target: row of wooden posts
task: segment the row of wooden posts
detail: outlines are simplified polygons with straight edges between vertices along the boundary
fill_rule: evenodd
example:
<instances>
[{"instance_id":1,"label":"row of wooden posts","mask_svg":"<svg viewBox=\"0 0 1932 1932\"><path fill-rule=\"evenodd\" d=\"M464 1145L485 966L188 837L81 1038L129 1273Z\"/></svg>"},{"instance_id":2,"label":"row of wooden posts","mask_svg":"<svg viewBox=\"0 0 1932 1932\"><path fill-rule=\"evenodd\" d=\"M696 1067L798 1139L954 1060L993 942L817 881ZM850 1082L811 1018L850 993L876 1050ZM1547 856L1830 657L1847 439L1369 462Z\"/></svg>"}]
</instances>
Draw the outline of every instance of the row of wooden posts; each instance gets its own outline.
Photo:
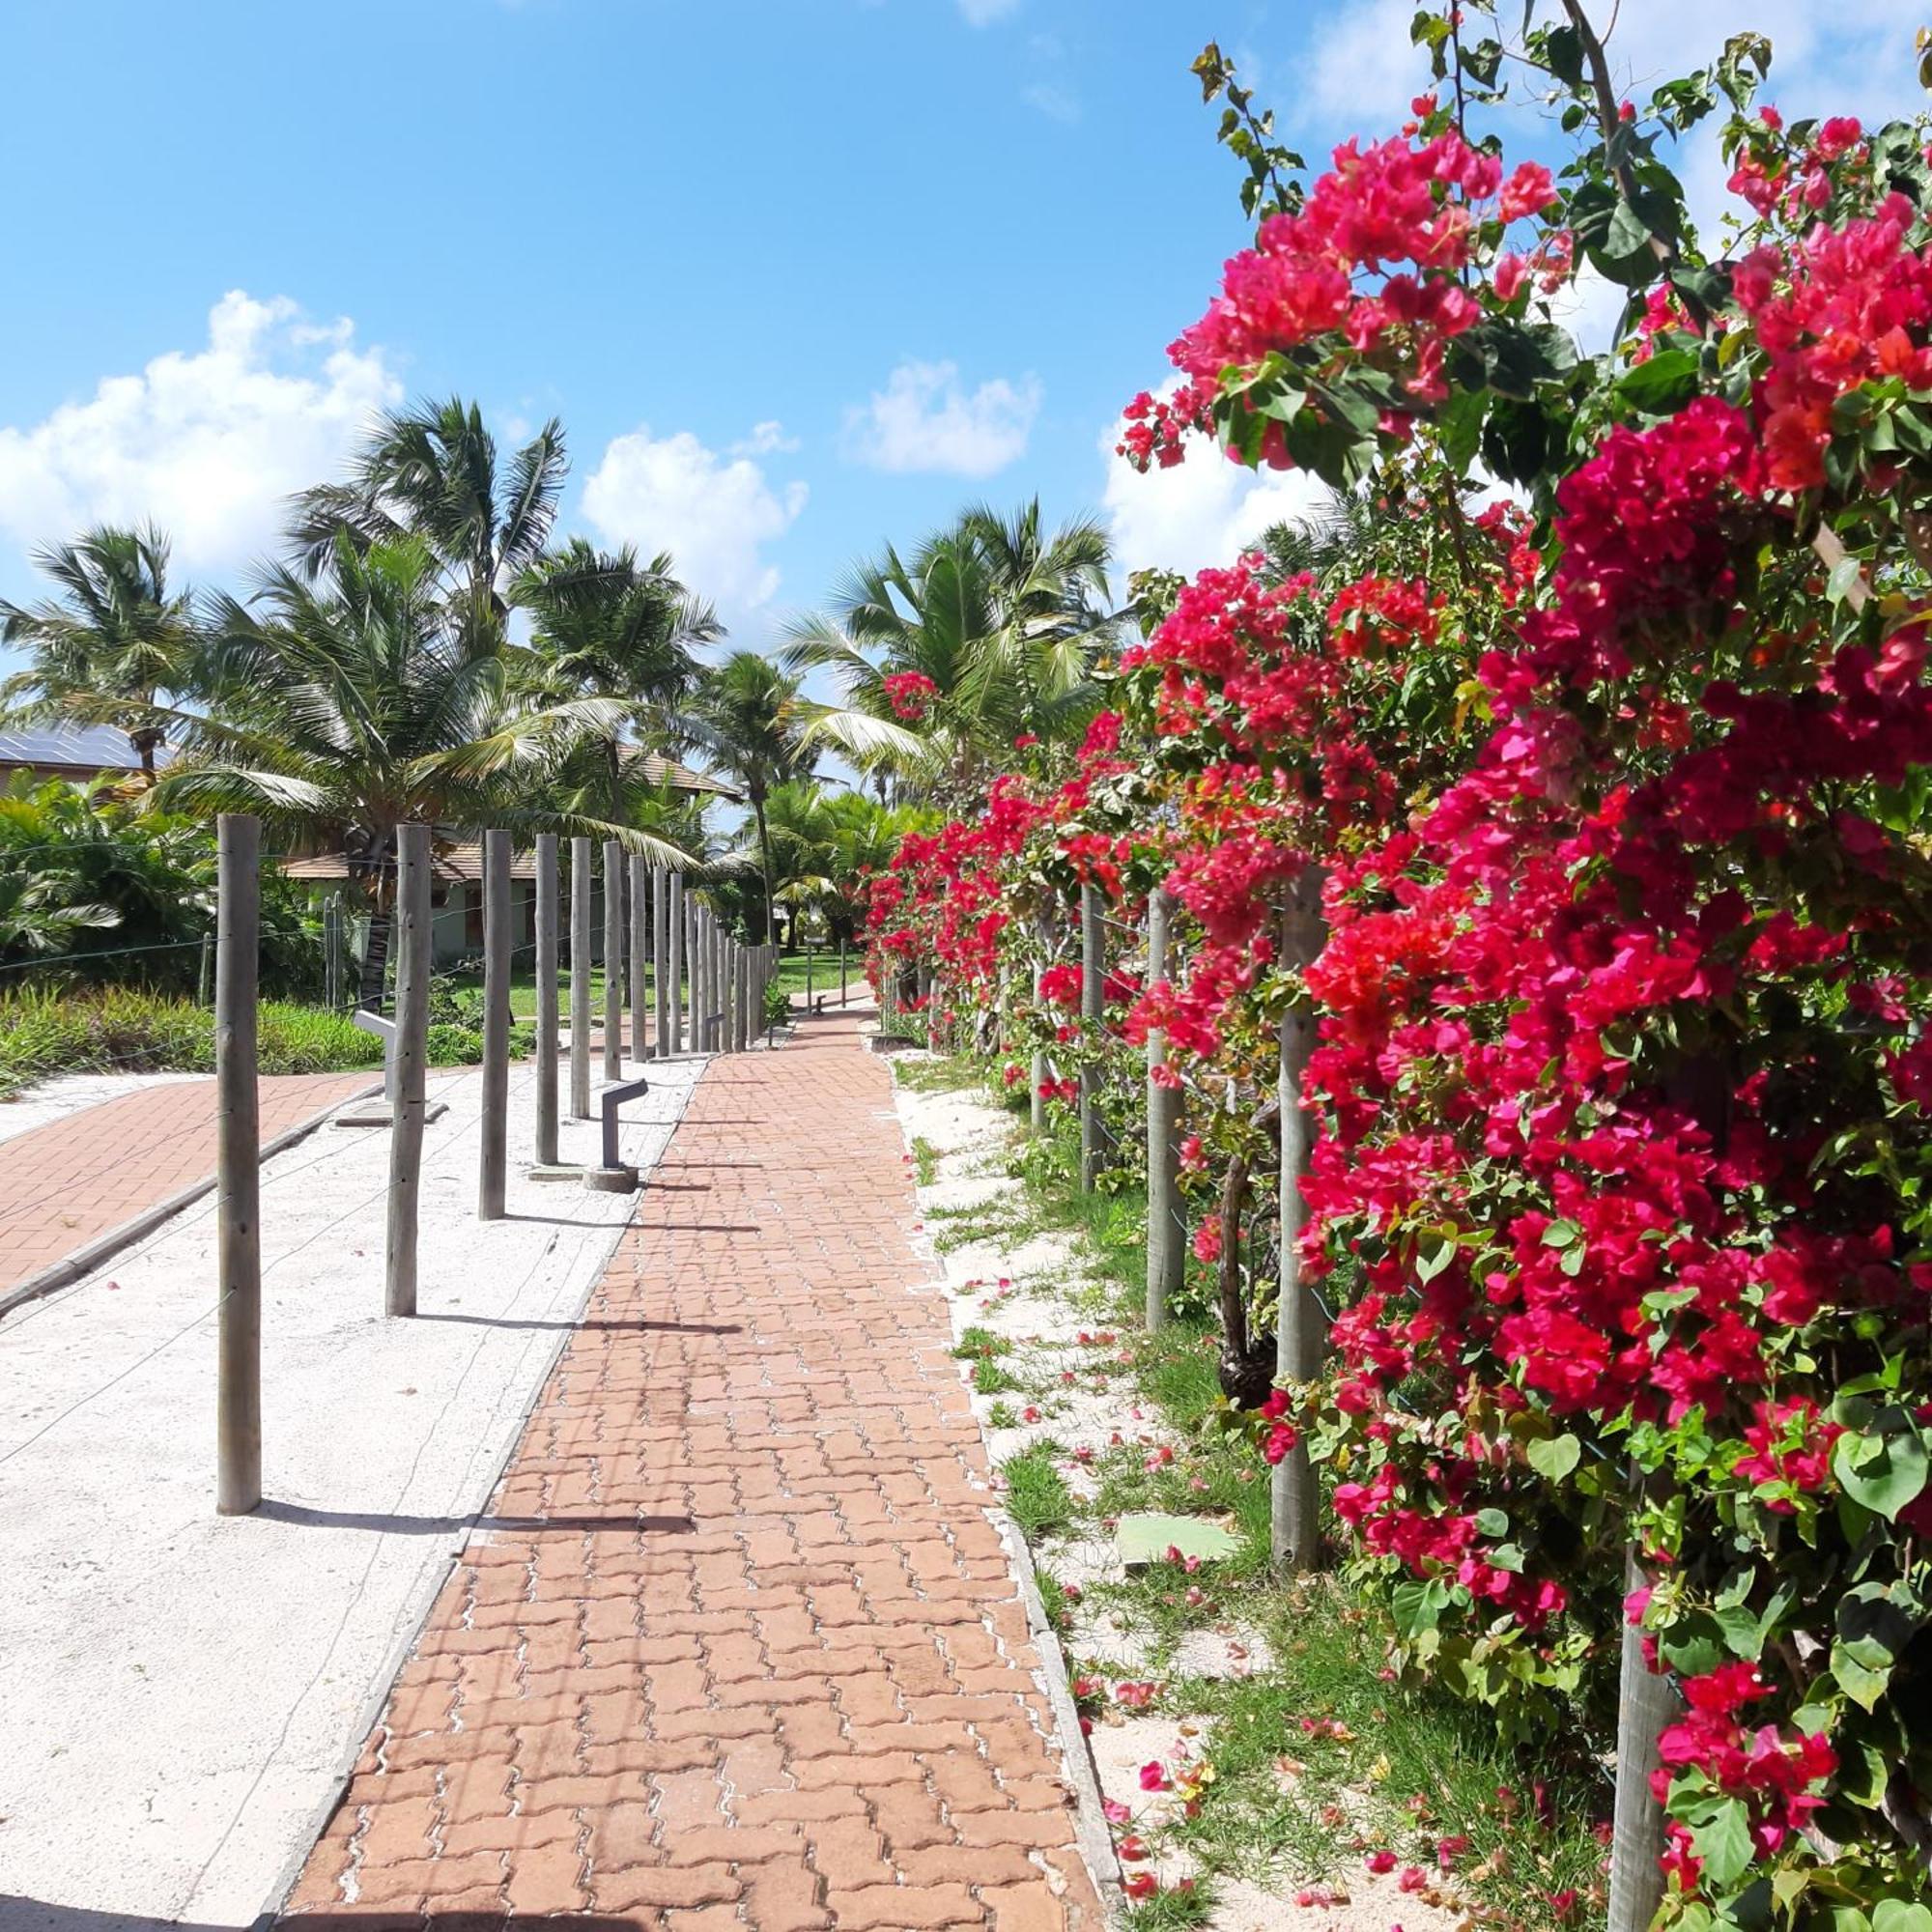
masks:
<instances>
[{"instance_id":1,"label":"row of wooden posts","mask_svg":"<svg viewBox=\"0 0 1932 1932\"><path fill-rule=\"evenodd\" d=\"M1669 1678L1649 1670L1635 1631L1627 1631L1623 1647L1607 1932L1644 1932L1662 1902L1663 1817L1650 1787L1659 1735L1673 1716L1678 1695ZM1308 1381L1321 1374L1328 1318L1300 1265L1299 1241L1307 1220L1301 1182L1308 1167L1312 1135L1299 1096L1317 1028L1306 1001L1292 1002L1280 1022L1278 1088L1280 1228L1276 1371L1278 1380ZM1151 1331L1162 1327L1184 1280L1187 1234L1179 1188L1180 1093L1162 1029L1147 1033L1145 1102L1148 1187L1145 1319ZM1304 1444L1298 1444L1271 1470L1271 1550L1277 1566L1288 1571L1311 1571L1321 1563L1319 1478ZM1082 1016L1091 1037L1103 1030L1108 918L1096 889L1082 887L1079 915ZM1314 962L1325 944L1321 873L1313 867L1298 878L1281 914L1278 957L1297 969ZM1112 1150L1100 1104L1100 1070L1090 1059L1079 1071L1080 1185L1091 1192ZM1181 977L1173 935L1174 899L1164 889L1149 897L1145 926L1133 939L1146 947L1146 983ZM1044 1089L1053 1070L1043 1048L1032 1064L1032 1129L1045 1131ZM1050 907L1036 916L1041 973L1055 951L1055 922ZM1630 1587L1648 1581L1633 1549Z\"/></svg>"},{"instance_id":2,"label":"row of wooden posts","mask_svg":"<svg viewBox=\"0 0 1932 1932\"><path fill-rule=\"evenodd\" d=\"M259 943L260 825L252 815L225 814L218 821L218 892L213 998L217 1099L218 1513L246 1515L261 1502L261 1311L257 1016ZM678 871L653 866L613 840L603 843L603 1077L608 1086L624 1082L627 961L630 1061L637 1064L691 1053L743 1052L765 1035L767 995L778 969L777 949L734 940ZM416 1314L419 1189L424 1136L430 993L433 974L430 828L413 824L396 827L394 1036L389 1043L390 1163L385 1241L384 1311L395 1318ZM476 1214L485 1221L504 1218L507 1176L512 945L511 838L493 829L483 835L484 987L481 1131ZM558 1013L562 902L558 838L547 833L536 838L536 1107L532 1171L558 1171L560 1035ZM592 839L570 839L569 1113L574 1121L591 1120L593 899L600 884Z\"/></svg>"}]
</instances>

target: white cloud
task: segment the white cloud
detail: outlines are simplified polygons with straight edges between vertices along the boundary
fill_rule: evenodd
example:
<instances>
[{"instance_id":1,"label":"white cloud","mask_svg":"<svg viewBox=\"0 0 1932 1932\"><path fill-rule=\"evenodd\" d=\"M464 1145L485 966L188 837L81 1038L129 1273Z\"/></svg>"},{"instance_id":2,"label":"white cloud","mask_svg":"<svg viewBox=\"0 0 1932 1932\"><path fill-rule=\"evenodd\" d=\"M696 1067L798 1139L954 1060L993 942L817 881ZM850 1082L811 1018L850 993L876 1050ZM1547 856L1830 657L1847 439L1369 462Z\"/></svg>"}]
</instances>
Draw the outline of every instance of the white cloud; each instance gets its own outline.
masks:
<instances>
[{"instance_id":1,"label":"white cloud","mask_svg":"<svg viewBox=\"0 0 1932 1932\"><path fill-rule=\"evenodd\" d=\"M774 418L755 423L748 436L730 445L730 453L735 456L752 456L775 453L792 453L800 448L799 439L784 435L782 424Z\"/></svg>"},{"instance_id":2,"label":"white cloud","mask_svg":"<svg viewBox=\"0 0 1932 1932\"><path fill-rule=\"evenodd\" d=\"M632 542L647 554L668 550L683 582L717 604L728 623L741 623L772 600L781 581L779 568L763 559L762 548L785 534L806 504L809 487L800 480L776 488L741 444L723 457L686 430L659 439L644 426L612 440L583 486L582 513L607 543ZM749 440L757 442L760 430L777 430L777 424L760 424Z\"/></svg>"},{"instance_id":3,"label":"white cloud","mask_svg":"<svg viewBox=\"0 0 1932 1932\"><path fill-rule=\"evenodd\" d=\"M1120 576L1151 567L1191 575L1206 566L1229 564L1275 523L1301 519L1332 500L1327 486L1302 470L1254 472L1225 458L1208 440L1197 441L1179 466L1140 473L1114 452L1124 422L1117 422L1101 440L1107 467L1102 507L1111 526Z\"/></svg>"},{"instance_id":4,"label":"white cloud","mask_svg":"<svg viewBox=\"0 0 1932 1932\"><path fill-rule=\"evenodd\" d=\"M356 349L350 321L315 324L288 298L256 300L238 289L212 308L206 348L158 355L138 374L105 377L90 399L63 404L32 426L0 425L0 528L24 547L63 539L95 523L155 520L172 535L176 564L185 577L229 571L273 546L290 494L329 477L374 413L402 400L403 387L381 348Z\"/></svg>"},{"instance_id":5,"label":"white cloud","mask_svg":"<svg viewBox=\"0 0 1932 1932\"><path fill-rule=\"evenodd\" d=\"M983 27L1016 12L1021 0L958 0L959 11L968 23L975 27Z\"/></svg>"},{"instance_id":6,"label":"white cloud","mask_svg":"<svg viewBox=\"0 0 1932 1932\"><path fill-rule=\"evenodd\" d=\"M979 477L991 475L1023 454L1042 398L1041 384L1031 375L1015 384L1000 378L984 382L969 394L959 383L956 363L906 360L894 369L885 391L874 392L866 408L847 411L844 446L851 459L889 472L933 471Z\"/></svg>"},{"instance_id":7,"label":"white cloud","mask_svg":"<svg viewBox=\"0 0 1932 1932\"><path fill-rule=\"evenodd\" d=\"M1065 88L1049 82L1036 82L1022 88L1022 99L1025 103L1049 118L1066 125L1076 125L1082 118L1082 105L1078 98Z\"/></svg>"}]
</instances>

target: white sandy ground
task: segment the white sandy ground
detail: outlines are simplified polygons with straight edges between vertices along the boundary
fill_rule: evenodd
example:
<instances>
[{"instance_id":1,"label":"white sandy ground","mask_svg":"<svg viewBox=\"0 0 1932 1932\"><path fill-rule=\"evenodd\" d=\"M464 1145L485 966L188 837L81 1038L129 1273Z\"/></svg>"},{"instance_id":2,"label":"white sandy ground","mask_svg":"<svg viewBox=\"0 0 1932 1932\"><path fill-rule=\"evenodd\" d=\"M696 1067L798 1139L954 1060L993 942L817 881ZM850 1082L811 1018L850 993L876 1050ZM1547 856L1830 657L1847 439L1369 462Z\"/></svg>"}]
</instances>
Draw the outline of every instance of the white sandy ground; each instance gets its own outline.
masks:
<instances>
[{"instance_id":1,"label":"white sandy ground","mask_svg":"<svg viewBox=\"0 0 1932 1932\"><path fill-rule=\"evenodd\" d=\"M934 1152L934 1180L917 1190L926 1234L946 1276L955 1336L976 1325L1017 1345L1003 1365L1024 1377L1065 1365L1078 1378L1046 1394L972 1397L995 1466L1043 1437L1098 1451L1118 1436L1151 1453L1172 1440L1152 1413L1137 1406L1129 1375L1100 1378L1083 1372L1118 1352L1095 1341L1108 1327L1074 1240L1056 1233L950 1244L953 1213L982 1208L1014 1193L1006 1166L1015 1142L1014 1119L973 1091L921 1092L895 1082L896 1102L908 1145L921 1140ZM1467 1918L1445 1897L1402 1891L1396 1873L1373 1874L1358 1861L1308 1888L1240 1875L1223 1875L1205 1924L1210 1932L1465 1932ZM1103 1797L1131 1815L1114 1830L1117 1839L1171 1815L1174 1795L1142 1790L1139 1769L1153 1759L1212 1756L1208 1727L1170 1716L1134 1716L1110 1705L1096 1719L1087 1746ZM1120 1674L1146 1675L1150 1645L1123 1615L1094 1608L1091 1595L1073 1612L1065 1647L1070 1671L1096 1663ZM1246 1675L1269 1665L1261 1633L1232 1618L1181 1640L1169 1675ZM1088 1530L1046 1540L1037 1556L1058 1581L1083 1586L1124 1574L1112 1538ZM1170 1857L1122 1868L1153 1871L1164 1889L1191 1875L1185 1858ZM1096 1486L1081 1463L1061 1465L1069 1489L1091 1498ZM1018 1427L996 1428L990 1418L997 1402L1023 1418ZM1285 1714L1285 1764L1293 1760ZM1304 1888L1315 1895L1308 1907L1296 1902ZM1037 1422L1023 1421L1029 1406L1038 1407Z\"/></svg>"},{"instance_id":2,"label":"white sandy ground","mask_svg":"<svg viewBox=\"0 0 1932 1932\"><path fill-rule=\"evenodd\" d=\"M475 1220L480 1074L432 1075L431 1094L449 1108L425 1133L418 1319L383 1316L387 1131L324 1126L263 1169L265 1507L250 1519L214 1515L213 1199L198 1204L83 1281L0 1321L0 1932L52 1932L58 1905L146 1919L244 1926L270 1903L311 1840L399 1658L483 1505L551 1362L628 1220L634 1199L525 1177L533 1137L533 1071L512 1069L508 1220ZM624 1109L623 1158L646 1170L660 1159L703 1062L653 1063L651 1093ZM564 1160L596 1158L597 1123L563 1122Z\"/></svg>"}]
</instances>

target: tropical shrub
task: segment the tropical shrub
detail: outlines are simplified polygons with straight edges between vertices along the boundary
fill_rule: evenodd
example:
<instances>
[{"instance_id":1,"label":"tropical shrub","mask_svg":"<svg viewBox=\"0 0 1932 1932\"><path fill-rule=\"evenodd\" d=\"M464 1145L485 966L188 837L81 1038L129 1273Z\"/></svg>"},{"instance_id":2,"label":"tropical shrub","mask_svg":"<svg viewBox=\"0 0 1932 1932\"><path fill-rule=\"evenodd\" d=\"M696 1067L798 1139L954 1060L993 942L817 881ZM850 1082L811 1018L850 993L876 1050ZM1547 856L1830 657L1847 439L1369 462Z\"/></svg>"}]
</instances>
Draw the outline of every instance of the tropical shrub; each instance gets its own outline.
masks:
<instances>
[{"instance_id":1,"label":"tropical shrub","mask_svg":"<svg viewBox=\"0 0 1932 1932\"><path fill-rule=\"evenodd\" d=\"M1392 138L1349 145L1306 186L1213 48L1200 66L1264 219L1174 355L1181 381L1129 405L1122 453L1142 465L1211 458L1310 470L1376 511L1338 556L1287 574L1266 557L1144 591L1150 630L1072 765L1026 744L973 814L906 845L871 901L874 972L930 962L942 1015L999 1009L1011 1080L1044 1054L1050 1102L1071 1101L1082 1065L1124 1069L1149 1027L1167 1037L1204 1263L1237 1241L1295 1238L1331 1318L1328 1369L1268 1398L1255 1435L1271 1461L1305 1441L1330 1470L1334 1525L1390 1603L1393 1661L1488 1704L1520 1736L1597 1720L1619 1646L1634 1642L1679 1700L1657 1744L1670 1921L1923 1932L1932 1797L1932 974L1925 815L1932 758L1932 181L1923 124L1785 123L1753 100L1770 50L1745 36L1704 71L1619 104L1578 7L1519 43L1582 139L1560 172L1505 158L1473 119L1497 98L1502 50L1481 7L1417 17L1449 83ZM1083 1019L1067 908L1085 885L1128 927L1155 884L1182 907L1186 969L1144 986L1116 937L1098 1022ZM1320 1022L1301 1098L1320 1134L1298 1203L1215 1184L1272 1147L1277 1023L1299 1003ZM1742 216L1728 250L1703 248L1664 156L1674 136L1719 111ZM1617 346L1585 355L1552 309L1582 267L1630 292ZM1286 916L1320 884L1327 936L1284 957ZM1265 1268L1249 1260L1244 1317L1271 1323Z\"/></svg>"},{"instance_id":2,"label":"tropical shrub","mask_svg":"<svg viewBox=\"0 0 1932 1932\"><path fill-rule=\"evenodd\" d=\"M143 810L107 778L82 787L17 776L0 790L0 984L129 985L168 992L192 992L202 972L203 945L214 932L215 841L212 827L192 818ZM261 897L261 981L269 992L296 993L319 989L322 974L320 932L304 893L271 867L263 871Z\"/></svg>"}]
</instances>

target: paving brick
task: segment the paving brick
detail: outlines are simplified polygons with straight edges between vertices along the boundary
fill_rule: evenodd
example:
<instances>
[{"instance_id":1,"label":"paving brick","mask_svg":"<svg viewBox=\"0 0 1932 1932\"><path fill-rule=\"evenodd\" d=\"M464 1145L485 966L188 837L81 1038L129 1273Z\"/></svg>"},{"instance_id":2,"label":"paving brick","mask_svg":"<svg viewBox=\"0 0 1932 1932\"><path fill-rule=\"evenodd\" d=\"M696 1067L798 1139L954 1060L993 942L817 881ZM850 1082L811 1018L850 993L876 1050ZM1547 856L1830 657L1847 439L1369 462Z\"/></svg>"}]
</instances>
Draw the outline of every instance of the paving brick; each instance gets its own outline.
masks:
<instances>
[{"instance_id":1,"label":"paving brick","mask_svg":"<svg viewBox=\"0 0 1932 1932\"><path fill-rule=\"evenodd\" d=\"M67 1118L9 1138L0 1171L0 1225L7 1233L0 1267L1 1293L214 1173L216 1138L216 1083L212 1079L164 1083L89 1107ZM371 1088L371 1074L366 1071L345 1074L268 1076L257 1081L263 1144Z\"/></svg>"},{"instance_id":2,"label":"paving brick","mask_svg":"<svg viewBox=\"0 0 1932 1932\"><path fill-rule=\"evenodd\" d=\"M947 1311L910 1239L914 1208L885 1066L859 1046L849 1018L811 1020L785 1050L714 1061L671 1142L662 1186L647 1188L491 1503L497 1517L610 1519L611 1527L536 1529L472 1542L439 1599L346 1797L289 1899L291 1921L340 1906L352 1833L373 1930L390 1896L417 1901L440 1932L501 1931L503 1918L584 1911L622 1918L631 1932L920 1932L963 1924L990 1932L1088 1932L1102 1921L1043 1736L1023 1610L987 1509L989 1470L951 1350Z\"/></svg>"},{"instance_id":3,"label":"paving brick","mask_svg":"<svg viewBox=\"0 0 1932 1932\"><path fill-rule=\"evenodd\" d=\"M982 1926L985 1917L965 1886L926 1888L877 1886L845 1892L830 1890L826 1904L841 1932L912 1932L961 1925Z\"/></svg>"}]
</instances>

